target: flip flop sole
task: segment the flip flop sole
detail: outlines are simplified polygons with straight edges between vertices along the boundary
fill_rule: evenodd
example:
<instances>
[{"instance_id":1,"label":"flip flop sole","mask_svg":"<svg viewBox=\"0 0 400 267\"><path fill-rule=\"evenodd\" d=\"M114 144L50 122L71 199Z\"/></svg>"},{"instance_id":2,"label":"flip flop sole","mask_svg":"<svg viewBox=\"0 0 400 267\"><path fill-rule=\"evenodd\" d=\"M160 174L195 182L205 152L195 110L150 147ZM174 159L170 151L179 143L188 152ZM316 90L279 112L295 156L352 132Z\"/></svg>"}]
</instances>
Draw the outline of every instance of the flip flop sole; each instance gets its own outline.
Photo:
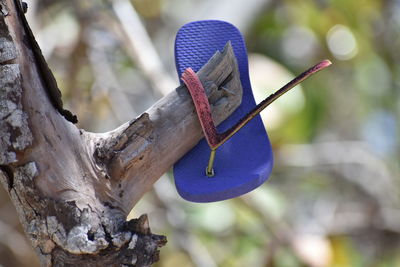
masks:
<instances>
[{"instance_id":1,"label":"flip flop sole","mask_svg":"<svg viewBox=\"0 0 400 267\"><path fill-rule=\"evenodd\" d=\"M213 202L233 198L249 192L262 184L268 177L272 169L273 163L272 149L264 126L259 116L257 116L217 150L214 164L215 176L211 178L206 176L205 171L211 150L204 138L190 151L174 165L174 177L177 191L184 199L194 202ZM248 71L247 51L243 37L237 28L227 22L214 20L192 22L185 25L178 31L175 43L175 57L177 70L179 78L186 68L190 67L197 72L212 56L217 50L222 51L226 43L230 40L237 59L243 91L242 103L230 117L218 126L219 132L223 132L232 126L256 105L251 88Z\"/></svg>"}]
</instances>

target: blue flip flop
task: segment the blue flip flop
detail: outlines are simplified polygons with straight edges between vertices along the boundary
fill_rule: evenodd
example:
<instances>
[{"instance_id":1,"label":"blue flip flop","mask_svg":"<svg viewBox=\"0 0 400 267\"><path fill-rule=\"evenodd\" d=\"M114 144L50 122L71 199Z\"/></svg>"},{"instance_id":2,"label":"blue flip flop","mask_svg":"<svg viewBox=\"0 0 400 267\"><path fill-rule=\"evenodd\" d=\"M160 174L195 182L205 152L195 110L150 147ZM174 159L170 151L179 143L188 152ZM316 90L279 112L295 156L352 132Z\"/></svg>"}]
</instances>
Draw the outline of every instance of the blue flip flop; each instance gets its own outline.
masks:
<instances>
[{"instance_id":1,"label":"blue flip flop","mask_svg":"<svg viewBox=\"0 0 400 267\"><path fill-rule=\"evenodd\" d=\"M266 181L272 169L273 163L272 149L265 128L259 115L258 115L218 149L214 164L215 176L211 178L206 175L205 171L210 155L210 148L204 138L175 164L173 169L175 182L178 193L186 200L194 202L211 202L224 200L236 197L246 193L256 188ZM248 63L246 47L243 37L238 29L231 24L223 21L211 20L191 22L185 25L178 31L175 43L175 58L179 79L186 68L191 67L196 73L213 56L216 51L222 51L226 43L230 40L237 59L243 91L242 103L232 115L217 127L219 132L224 132L232 126L256 106L251 87L248 70Z\"/></svg>"}]
</instances>

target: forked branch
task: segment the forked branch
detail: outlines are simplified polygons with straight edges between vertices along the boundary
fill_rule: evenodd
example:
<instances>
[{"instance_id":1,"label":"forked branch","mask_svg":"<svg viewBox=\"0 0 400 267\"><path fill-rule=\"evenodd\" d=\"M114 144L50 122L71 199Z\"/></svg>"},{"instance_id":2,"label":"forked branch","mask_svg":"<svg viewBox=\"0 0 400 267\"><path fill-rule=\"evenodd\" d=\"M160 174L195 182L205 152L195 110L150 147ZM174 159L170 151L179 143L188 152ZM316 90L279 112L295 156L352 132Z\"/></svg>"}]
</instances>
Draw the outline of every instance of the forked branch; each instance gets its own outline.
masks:
<instances>
[{"instance_id":1,"label":"forked branch","mask_svg":"<svg viewBox=\"0 0 400 267\"><path fill-rule=\"evenodd\" d=\"M85 132L77 127L60 114L61 109L56 85L26 22L18 0L0 0L0 45L2 49L0 56L0 180L8 192L17 210L24 228L37 251L44 266L147 266L158 259L158 248L166 243L165 238L151 233L146 215L126 223L126 215L159 177L200 140L202 133L191 99L185 86L181 86L155 104L145 113L113 131L101 134ZM241 102L241 88L236 62L229 43L222 52L217 52L198 74L206 88L212 108L214 121L221 122L232 113ZM218 90L220 85L228 76L229 80L224 86L229 90ZM64 111L63 115L71 115Z\"/></svg>"}]
</instances>

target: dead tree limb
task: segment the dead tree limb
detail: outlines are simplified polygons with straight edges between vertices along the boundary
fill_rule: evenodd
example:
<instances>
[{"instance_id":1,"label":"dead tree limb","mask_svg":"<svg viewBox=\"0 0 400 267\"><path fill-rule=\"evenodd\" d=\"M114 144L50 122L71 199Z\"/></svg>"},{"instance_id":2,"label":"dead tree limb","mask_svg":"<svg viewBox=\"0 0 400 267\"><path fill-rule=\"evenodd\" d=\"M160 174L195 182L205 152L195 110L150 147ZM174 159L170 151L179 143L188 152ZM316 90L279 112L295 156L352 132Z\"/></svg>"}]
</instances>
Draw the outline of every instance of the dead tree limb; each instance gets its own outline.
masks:
<instances>
[{"instance_id":1,"label":"dead tree limb","mask_svg":"<svg viewBox=\"0 0 400 267\"><path fill-rule=\"evenodd\" d=\"M25 20L19 0L0 0L0 180L8 192L16 208L23 226L39 256L43 266L149 266L158 259L158 248L166 243L165 237L150 233L147 217L126 221L127 214L156 180L201 139L202 133L190 96L185 87L181 86L155 104L145 113L108 133L90 133L78 128L71 121L75 120L71 113L63 109L55 80L45 62ZM241 89L237 65L229 43L222 52L217 52L199 72L199 76L206 88L212 108L215 122L219 123L229 116L240 103ZM217 90L222 81L229 90ZM230 77L228 83L223 81Z\"/></svg>"}]
</instances>

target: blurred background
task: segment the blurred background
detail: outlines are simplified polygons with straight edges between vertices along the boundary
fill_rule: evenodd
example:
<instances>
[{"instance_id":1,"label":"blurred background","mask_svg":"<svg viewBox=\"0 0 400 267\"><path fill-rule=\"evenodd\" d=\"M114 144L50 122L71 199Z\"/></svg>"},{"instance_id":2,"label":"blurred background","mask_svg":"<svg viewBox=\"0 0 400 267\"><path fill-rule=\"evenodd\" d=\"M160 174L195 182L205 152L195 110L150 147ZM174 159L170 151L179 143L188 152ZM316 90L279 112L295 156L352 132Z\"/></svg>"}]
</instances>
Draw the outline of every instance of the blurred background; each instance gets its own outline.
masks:
<instances>
[{"instance_id":1,"label":"blurred background","mask_svg":"<svg viewBox=\"0 0 400 267\"><path fill-rule=\"evenodd\" d=\"M155 267L192 266L220 267L253 266L314 266L400 266L400 144L399 140L400 88L400 0L219 0L186 0L93 0L89 1L67 0L29 0L28 5L28 20L47 60L58 81L66 107L78 115L80 128L96 132L108 131L137 116L179 84L175 69L173 48L176 31L186 22L202 19L224 19L237 26L245 36L248 48L252 85L258 102L302 71L326 57L333 62L333 66L311 78L266 109L262 115L274 149L275 165L269 180L258 189L239 198L210 204L188 203L177 195L170 172L163 176L131 212L130 219L148 212L152 232L168 236L168 243L161 251L161 260ZM25 238L7 194L1 188L0 197L0 266L39 266L36 257Z\"/></svg>"}]
</instances>

